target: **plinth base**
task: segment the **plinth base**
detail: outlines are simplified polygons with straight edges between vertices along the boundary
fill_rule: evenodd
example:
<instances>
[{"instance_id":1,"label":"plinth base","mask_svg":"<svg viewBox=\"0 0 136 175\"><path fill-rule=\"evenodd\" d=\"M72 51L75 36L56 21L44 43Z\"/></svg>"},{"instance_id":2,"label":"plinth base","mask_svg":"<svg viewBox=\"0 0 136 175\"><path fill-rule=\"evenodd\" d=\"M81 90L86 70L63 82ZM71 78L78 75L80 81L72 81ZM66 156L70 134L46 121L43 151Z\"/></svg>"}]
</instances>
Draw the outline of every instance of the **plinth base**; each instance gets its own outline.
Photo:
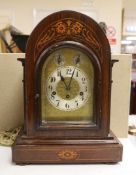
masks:
<instances>
[{"instance_id":1,"label":"plinth base","mask_svg":"<svg viewBox=\"0 0 136 175\"><path fill-rule=\"evenodd\" d=\"M114 163L118 162L122 160L122 152L123 148L121 144L118 140L113 134L109 134L110 136L105 139L101 139L81 140L49 140L41 139L29 138L22 134L23 135L19 135L15 143L12 148L12 161L18 164L74 164L81 163L79 164L86 163Z\"/></svg>"}]
</instances>

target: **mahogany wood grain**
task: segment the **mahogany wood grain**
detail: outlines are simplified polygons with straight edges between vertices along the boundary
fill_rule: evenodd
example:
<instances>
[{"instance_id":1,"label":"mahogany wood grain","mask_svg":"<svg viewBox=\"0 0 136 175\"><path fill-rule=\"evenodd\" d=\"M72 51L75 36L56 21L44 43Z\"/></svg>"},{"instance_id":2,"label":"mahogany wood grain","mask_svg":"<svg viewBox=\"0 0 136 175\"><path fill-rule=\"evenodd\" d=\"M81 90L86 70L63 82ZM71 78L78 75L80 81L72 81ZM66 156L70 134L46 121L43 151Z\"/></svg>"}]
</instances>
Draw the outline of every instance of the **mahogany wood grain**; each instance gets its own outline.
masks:
<instances>
[{"instance_id":1,"label":"mahogany wood grain","mask_svg":"<svg viewBox=\"0 0 136 175\"><path fill-rule=\"evenodd\" d=\"M116 137L110 133L109 126L110 128L110 115L111 81L112 63L109 42L101 28L94 20L87 16L77 12L71 11L61 11L50 15L43 19L36 27L31 34L27 43L25 64L24 71L24 100L25 98L24 107L25 118L24 127L26 129L21 132L12 148L12 160L18 164L41 163L88 163L117 162L122 160L122 146ZM39 124L40 114L39 108L40 104L36 97L40 98L39 80L41 75L40 71L48 55L55 49L63 46L75 47L80 49L90 55L90 61L93 63L95 75L94 89L94 111L93 115L96 120L96 126L89 126L80 124L77 128L73 125L64 127L58 124L57 127L49 124L47 128L41 128Z\"/></svg>"}]
</instances>

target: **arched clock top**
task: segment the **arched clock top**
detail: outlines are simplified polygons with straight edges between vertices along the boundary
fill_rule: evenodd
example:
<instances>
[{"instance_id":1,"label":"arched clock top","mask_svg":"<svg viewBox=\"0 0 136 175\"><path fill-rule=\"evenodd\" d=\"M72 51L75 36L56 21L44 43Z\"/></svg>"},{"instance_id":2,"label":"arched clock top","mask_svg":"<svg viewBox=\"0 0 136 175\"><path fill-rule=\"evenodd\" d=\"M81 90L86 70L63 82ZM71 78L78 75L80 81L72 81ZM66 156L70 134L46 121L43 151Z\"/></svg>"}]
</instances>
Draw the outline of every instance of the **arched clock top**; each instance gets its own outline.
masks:
<instances>
[{"instance_id":1,"label":"arched clock top","mask_svg":"<svg viewBox=\"0 0 136 175\"><path fill-rule=\"evenodd\" d=\"M51 45L58 42L67 41L73 41L81 43L85 45L94 51L95 54L97 55L101 62L103 62L103 59L108 59L109 61L110 57L109 46L108 41L104 33L97 23L94 20L87 16L79 13L78 12L68 11L63 11L61 12L57 12L49 16L42 20L34 30L30 36L27 47L27 52L26 57L29 59L31 56L33 58L33 62L36 62L42 52ZM102 44L105 43L104 45Z\"/></svg>"}]
</instances>

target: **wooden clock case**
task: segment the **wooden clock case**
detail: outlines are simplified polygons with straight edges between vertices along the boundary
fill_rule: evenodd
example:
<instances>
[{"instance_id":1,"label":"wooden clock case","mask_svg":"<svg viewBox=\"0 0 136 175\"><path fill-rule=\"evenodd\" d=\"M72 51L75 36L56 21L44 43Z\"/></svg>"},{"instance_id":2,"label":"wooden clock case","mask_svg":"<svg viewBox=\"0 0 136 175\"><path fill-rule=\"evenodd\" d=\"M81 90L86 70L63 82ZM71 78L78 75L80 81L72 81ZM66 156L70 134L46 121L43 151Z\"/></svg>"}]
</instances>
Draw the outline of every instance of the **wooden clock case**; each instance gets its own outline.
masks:
<instances>
[{"instance_id":1,"label":"wooden clock case","mask_svg":"<svg viewBox=\"0 0 136 175\"><path fill-rule=\"evenodd\" d=\"M122 160L122 146L118 140L110 130L110 108L111 86L112 81L111 76L112 67L115 60L113 62L111 59L110 47L107 39L104 33L98 24L94 20L87 16L77 12L71 11L61 11L50 15L42 20L33 31L30 36L27 44L26 59L22 60L24 67L24 128L20 133L12 147L12 161L18 164L56 163L54 164L81 163L99 163L118 162ZM39 68L44 62L48 54L52 53L54 49L63 47L65 46L76 47L90 54L90 60L94 67L95 78L94 99L94 113L93 113L96 124L95 126L81 125L77 127L68 124L64 127L58 125L54 126L48 126L44 128L41 128L39 123L40 117L40 112L39 108L40 104L40 94L39 81L40 77Z\"/></svg>"}]
</instances>

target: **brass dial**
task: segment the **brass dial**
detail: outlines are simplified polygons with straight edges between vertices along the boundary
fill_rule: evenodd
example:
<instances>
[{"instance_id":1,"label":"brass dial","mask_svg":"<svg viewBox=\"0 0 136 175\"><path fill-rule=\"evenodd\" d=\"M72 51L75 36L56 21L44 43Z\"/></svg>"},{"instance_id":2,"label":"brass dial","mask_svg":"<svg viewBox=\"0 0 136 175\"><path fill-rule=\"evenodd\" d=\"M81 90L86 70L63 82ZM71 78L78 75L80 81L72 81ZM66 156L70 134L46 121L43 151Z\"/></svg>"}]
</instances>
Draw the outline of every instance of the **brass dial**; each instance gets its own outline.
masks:
<instances>
[{"instance_id":1,"label":"brass dial","mask_svg":"<svg viewBox=\"0 0 136 175\"><path fill-rule=\"evenodd\" d=\"M47 122L76 122L76 123L81 122L87 123L92 121L93 115L93 99L94 77L94 73L93 66L90 60L88 55L81 50L75 47L60 47L49 54L42 68L41 85L41 113L42 123Z\"/></svg>"}]
</instances>

